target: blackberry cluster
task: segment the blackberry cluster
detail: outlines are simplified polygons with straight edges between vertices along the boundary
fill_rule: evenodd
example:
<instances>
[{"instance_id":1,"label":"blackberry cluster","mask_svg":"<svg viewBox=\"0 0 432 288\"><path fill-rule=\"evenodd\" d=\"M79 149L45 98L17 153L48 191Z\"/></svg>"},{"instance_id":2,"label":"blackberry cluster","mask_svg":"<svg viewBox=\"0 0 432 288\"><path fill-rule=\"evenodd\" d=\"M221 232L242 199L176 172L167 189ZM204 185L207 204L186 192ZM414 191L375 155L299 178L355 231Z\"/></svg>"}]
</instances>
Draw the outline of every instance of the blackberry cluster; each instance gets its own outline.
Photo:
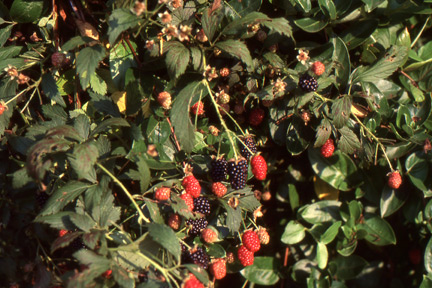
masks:
<instances>
[{"instance_id":1,"label":"blackberry cluster","mask_svg":"<svg viewBox=\"0 0 432 288\"><path fill-rule=\"evenodd\" d=\"M208 267L209 261L209 257L207 253L205 252L203 248L199 247L195 249L196 250L192 253L190 253L190 260L195 264L203 268L203 269L207 269Z\"/></svg>"},{"instance_id":2,"label":"blackberry cluster","mask_svg":"<svg viewBox=\"0 0 432 288\"><path fill-rule=\"evenodd\" d=\"M298 85L299 85L301 89L307 92L312 92L317 90L318 85L317 80L313 77L307 74L303 74L299 79Z\"/></svg>"},{"instance_id":3,"label":"blackberry cluster","mask_svg":"<svg viewBox=\"0 0 432 288\"><path fill-rule=\"evenodd\" d=\"M201 213L205 215L209 215L211 212L210 203L208 199L205 197L201 196L197 198L195 198L193 199L194 207L194 212L196 212Z\"/></svg>"},{"instance_id":4,"label":"blackberry cluster","mask_svg":"<svg viewBox=\"0 0 432 288\"><path fill-rule=\"evenodd\" d=\"M190 228L189 233L191 235L198 235L202 230L208 226L208 222L205 218L201 218L199 219L195 219L197 220L191 219L187 220L186 223L189 226L191 226L191 230Z\"/></svg>"},{"instance_id":5,"label":"blackberry cluster","mask_svg":"<svg viewBox=\"0 0 432 288\"><path fill-rule=\"evenodd\" d=\"M256 144L251 136L248 136L242 139L243 143L241 144L240 153L240 154L248 160L249 160L252 155L251 152L254 154L257 152Z\"/></svg>"},{"instance_id":6,"label":"blackberry cluster","mask_svg":"<svg viewBox=\"0 0 432 288\"><path fill-rule=\"evenodd\" d=\"M212 165L211 176L214 182L219 182L224 181L226 180L227 166L227 161L223 158L219 158L221 159L213 160L211 165L211 167Z\"/></svg>"},{"instance_id":7,"label":"blackberry cluster","mask_svg":"<svg viewBox=\"0 0 432 288\"><path fill-rule=\"evenodd\" d=\"M44 206L48 200L49 199L49 195L48 194L44 192L39 192L41 193L37 193L35 197L36 197L36 201L38 206L40 209L44 207Z\"/></svg>"},{"instance_id":8,"label":"blackberry cluster","mask_svg":"<svg viewBox=\"0 0 432 288\"><path fill-rule=\"evenodd\" d=\"M231 186L236 190L243 189L246 185L247 178L248 174L248 167L247 160L243 159L237 162L233 161L228 162L228 173L230 180Z\"/></svg>"}]
</instances>

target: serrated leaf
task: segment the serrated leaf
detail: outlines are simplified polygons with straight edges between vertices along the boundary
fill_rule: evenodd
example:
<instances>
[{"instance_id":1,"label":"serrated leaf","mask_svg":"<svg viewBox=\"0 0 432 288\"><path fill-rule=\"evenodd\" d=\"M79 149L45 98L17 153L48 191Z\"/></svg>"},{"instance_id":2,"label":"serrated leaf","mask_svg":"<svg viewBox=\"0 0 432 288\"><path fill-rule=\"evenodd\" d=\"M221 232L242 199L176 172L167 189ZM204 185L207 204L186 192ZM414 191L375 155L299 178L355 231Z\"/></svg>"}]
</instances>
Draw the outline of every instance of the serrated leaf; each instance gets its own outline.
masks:
<instances>
[{"instance_id":1,"label":"serrated leaf","mask_svg":"<svg viewBox=\"0 0 432 288\"><path fill-rule=\"evenodd\" d=\"M70 215L75 213L76 212L68 211L62 211L55 214L35 217L34 221L36 222L48 224L52 228L60 230L61 229L71 230L76 228L74 224L70 221L69 217Z\"/></svg>"},{"instance_id":2,"label":"serrated leaf","mask_svg":"<svg viewBox=\"0 0 432 288\"><path fill-rule=\"evenodd\" d=\"M70 232L61 237L56 238L52 244L51 245L51 253L52 253L61 248L62 248L66 247L83 234L82 232Z\"/></svg>"},{"instance_id":3,"label":"serrated leaf","mask_svg":"<svg viewBox=\"0 0 432 288\"><path fill-rule=\"evenodd\" d=\"M20 23L29 23L35 21L41 17L43 10L45 1L41 0L14 0L10 9L10 15L13 20Z\"/></svg>"},{"instance_id":4,"label":"serrated leaf","mask_svg":"<svg viewBox=\"0 0 432 288\"><path fill-rule=\"evenodd\" d=\"M43 210L41 211L39 215L46 215L56 213L58 212L68 204L79 196L91 186L90 184L72 180L56 190L51 196L45 205Z\"/></svg>"},{"instance_id":5,"label":"serrated leaf","mask_svg":"<svg viewBox=\"0 0 432 288\"><path fill-rule=\"evenodd\" d=\"M227 35L233 35L241 32L246 29L249 24L254 23L262 23L266 21L270 21L270 18L266 15L260 12L252 12L245 15L243 16L245 17L237 18L232 21L227 25L226 25L224 29L221 33ZM230 1L233 2L235 1Z\"/></svg>"},{"instance_id":6,"label":"serrated leaf","mask_svg":"<svg viewBox=\"0 0 432 288\"><path fill-rule=\"evenodd\" d=\"M305 17L305 18L294 20L294 23L301 29L309 33L315 33L320 31L326 27L328 23L326 22L328 21L322 21L321 19L317 18Z\"/></svg>"},{"instance_id":7,"label":"serrated leaf","mask_svg":"<svg viewBox=\"0 0 432 288\"><path fill-rule=\"evenodd\" d=\"M90 137L92 137L100 133L101 132L105 132L107 129L108 128L112 126L129 127L130 125L125 119L119 118L110 118L105 120L101 123L91 132Z\"/></svg>"},{"instance_id":8,"label":"serrated leaf","mask_svg":"<svg viewBox=\"0 0 432 288\"><path fill-rule=\"evenodd\" d=\"M127 270L120 266L116 265L112 267L112 274L114 278L119 285L124 288L134 288L135 286L135 282L133 273Z\"/></svg>"},{"instance_id":9,"label":"serrated leaf","mask_svg":"<svg viewBox=\"0 0 432 288\"><path fill-rule=\"evenodd\" d=\"M25 167L15 171L12 175L12 188L17 189L21 188L25 186L29 183L33 181L33 179L28 175L27 170Z\"/></svg>"},{"instance_id":10,"label":"serrated leaf","mask_svg":"<svg viewBox=\"0 0 432 288\"><path fill-rule=\"evenodd\" d=\"M300 242L304 239L305 235L306 228L301 224L296 222L292 219L285 227L285 229L281 237L281 241L284 243L289 245L296 244Z\"/></svg>"},{"instance_id":11,"label":"serrated leaf","mask_svg":"<svg viewBox=\"0 0 432 288\"><path fill-rule=\"evenodd\" d=\"M270 31L274 31L280 34L288 37L292 37L292 28L287 19L283 18L275 18L268 21L264 21L263 20L262 25L270 29Z\"/></svg>"},{"instance_id":12,"label":"serrated leaf","mask_svg":"<svg viewBox=\"0 0 432 288\"><path fill-rule=\"evenodd\" d=\"M344 42L349 50L351 50L357 47L367 40L377 28L379 21L376 19L366 19L368 20L358 21L354 22L351 26L344 30L341 35L341 38Z\"/></svg>"},{"instance_id":13,"label":"serrated leaf","mask_svg":"<svg viewBox=\"0 0 432 288\"><path fill-rule=\"evenodd\" d=\"M81 114L74 118L74 126L73 126L77 132L83 140L87 140L90 132L90 122L89 118L85 115L83 114Z\"/></svg>"},{"instance_id":14,"label":"serrated leaf","mask_svg":"<svg viewBox=\"0 0 432 288\"><path fill-rule=\"evenodd\" d=\"M351 97L348 95L344 95L344 96L334 101L331 108L332 110L333 119L333 123L336 128L341 128L346 125L347 121L349 120L351 108Z\"/></svg>"},{"instance_id":15,"label":"serrated leaf","mask_svg":"<svg viewBox=\"0 0 432 288\"><path fill-rule=\"evenodd\" d=\"M330 121L326 118L323 118L321 121L320 125L318 126L316 136L317 134L317 138L314 144L314 148L319 147L321 147L326 141L330 137L332 129Z\"/></svg>"},{"instance_id":16,"label":"serrated leaf","mask_svg":"<svg viewBox=\"0 0 432 288\"><path fill-rule=\"evenodd\" d=\"M205 34L211 43L213 39L214 35L218 28L221 20L222 20L223 16L221 9L218 9L214 11L212 8L207 8L207 9L203 11L203 15L201 19L201 23Z\"/></svg>"},{"instance_id":17,"label":"serrated leaf","mask_svg":"<svg viewBox=\"0 0 432 288\"><path fill-rule=\"evenodd\" d=\"M185 73L187 67L189 62L190 54L189 49L185 47L182 43L176 41L172 41L169 46L167 54L165 60L167 67L168 73L171 79L176 79L180 76Z\"/></svg>"},{"instance_id":18,"label":"serrated leaf","mask_svg":"<svg viewBox=\"0 0 432 288\"><path fill-rule=\"evenodd\" d=\"M117 39L120 34L124 31L130 28L136 27L141 20L137 16L128 9L115 9L111 14L108 20L108 25L109 25L108 29L109 41L112 46Z\"/></svg>"},{"instance_id":19,"label":"serrated leaf","mask_svg":"<svg viewBox=\"0 0 432 288\"><path fill-rule=\"evenodd\" d=\"M407 174L413 184L419 189L424 192L430 189L425 184L428 177L429 167L429 161L425 159L423 155L418 152L412 154L408 156L405 162L405 167L407 171Z\"/></svg>"},{"instance_id":20,"label":"serrated leaf","mask_svg":"<svg viewBox=\"0 0 432 288\"><path fill-rule=\"evenodd\" d=\"M341 136L338 142L338 147L341 151L341 152L349 154L353 153L361 149L361 144L356 134L349 128L345 126L338 130L340 132Z\"/></svg>"},{"instance_id":21,"label":"serrated leaf","mask_svg":"<svg viewBox=\"0 0 432 288\"><path fill-rule=\"evenodd\" d=\"M351 66L349 53L347 48L343 40L338 37L332 37L331 40L334 48L332 57L332 61L335 66L335 72L336 80L338 84L339 91L343 91L348 83L349 77L351 73Z\"/></svg>"},{"instance_id":22,"label":"serrated leaf","mask_svg":"<svg viewBox=\"0 0 432 288\"><path fill-rule=\"evenodd\" d=\"M19 46L9 46L5 47L0 48L0 60L4 60L10 58L12 58L19 55L23 47ZM0 45L1 43L1 37L2 30L0 30ZM1 44L0 46L1 47Z\"/></svg>"},{"instance_id":23,"label":"serrated leaf","mask_svg":"<svg viewBox=\"0 0 432 288\"><path fill-rule=\"evenodd\" d=\"M136 254L139 252L138 248L135 249L131 249L131 251L122 250L118 250L113 253L113 259L121 266L130 270L137 271L141 270L150 265L150 263L144 258ZM124 246L121 248L125 248L128 246Z\"/></svg>"},{"instance_id":24,"label":"serrated leaf","mask_svg":"<svg viewBox=\"0 0 432 288\"><path fill-rule=\"evenodd\" d=\"M190 49L193 68L196 72L197 71L203 70L203 55L201 50L197 47L191 47Z\"/></svg>"},{"instance_id":25,"label":"serrated leaf","mask_svg":"<svg viewBox=\"0 0 432 288\"><path fill-rule=\"evenodd\" d=\"M61 47L63 51L69 51L74 49L85 44L89 43L94 41L94 39L87 37L79 36L75 36L70 39L64 44Z\"/></svg>"},{"instance_id":26,"label":"serrated leaf","mask_svg":"<svg viewBox=\"0 0 432 288\"><path fill-rule=\"evenodd\" d=\"M66 104L61 96L55 80L53 76L52 75L47 73L42 76L42 80L41 85L43 91L48 98L57 103L63 107L66 107Z\"/></svg>"},{"instance_id":27,"label":"serrated leaf","mask_svg":"<svg viewBox=\"0 0 432 288\"><path fill-rule=\"evenodd\" d=\"M278 268L278 260L274 257L255 257L253 265L245 267L241 272L244 277L251 282L259 285L270 286L274 285L279 281L279 277L277 272Z\"/></svg>"},{"instance_id":28,"label":"serrated leaf","mask_svg":"<svg viewBox=\"0 0 432 288\"><path fill-rule=\"evenodd\" d=\"M236 40L230 39L228 40L216 43L216 47L232 56L236 57L247 65L248 69L253 69L253 62L249 50L245 44L239 40Z\"/></svg>"},{"instance_id":29,"label":"serrated leaf","mask_svg":"<svg viewBox=\"0 0 432 288\"><path fill-rule=\"evenodd\" d=\"M92 210L92 215L94 219L98 224L102 228L107 228L111 226L119 220L121 215L120 207L114 206L114 196L110 193L105 193L101 198L100 202L95 205Z\"/></svg>"},{"instance_id":30,"label":"serrated leaf","mask_svg":"<svg viewBox=\"0 0 432 288\"><path fill-rule=\"evenodd\" d=\"M176 213L186 218L187 219L194 217L193 213L189 210L189 207L184 200L180 198L177 194L172 194L171 197L172 203L171 201L171 206L175 213ZM163 224L163 220L162 218L162 222Z\"/></svg>"},{"instance_id":31,"label":"serrated leaf","mask_svg":"<svg viewBox=\"0 0 432 288\"><path fill-rule=\"evenodd\" d=\"M189 109L192 98L197 94L199 94L204 88L201 82L192 82L181 90L179 94L177 95L174 103L170 113L171 119L174 129L175 133L177 137L181 147L184 151L188 153L192 152L194 145L193 141L194 139L194 126L193 126L189 116Z\"/></svg>"},{"instance_id":32,"label":"serrated leaf","mask_svg":"<svg viewBox=\"0 0 432 288\"><path fill-rule=\"evenodd\" d=\"M107 85L103 79L98 75L96 73L92 73L90 79L90 86L93 91L101 95L106 95L107 93Z\"/></svg>"},{"instance_id":33,"label":"serrated leaf","mask_svg":"<svg viewBox=\"0 0 432 288\"><path fill-rule=\"evenodd\" d=\"M93 46L87 47L81 50L79 54L76 59L76 68L80 80L81 86L85 89L90 85L91 75L95 73L97 67L98 67L99 63L105 56L105 49L100 45L95 45Z\"/></svg>"},{"instance_id":34,"label":"serrated leaf","mask_svg":"<svg viewBox=\"0 0 432 288\"><path fill-rule=\"evenodd\" d=\"M388 50L387 50L383 58L382 58L372 65L368 67L361 67L355 71L358 73L353 73L352 83L365 82L376 82L377 80L386 78L392 74L397 70L399 66L403 64L408 54L408 48L401 46L393 46Z\"/></svg>"},{"instance_id":35,"label":"serrated leaf","mask_svg":"<svg viewBox=\"0 0 432 288\"><path fill-rule=\"evenodd\" d=\"M227 212L226 224L229 230L232 234L236 233L239 229L242 221L241 211L240 207L235 209L229 206L225 201L221 200L220 201L224 207Z\"/></svg>"},{"instance_id":36,"label":"serrated leaf","mask_svg":"<svg viewBox=\"0 0 432 288\"><path fill-rule=\"evenodd\" d=\"M164 219L163 218L160 210L157 204L149 199L148 198L144 198L144 201L149 212L150 217L155 223L162 224L164 223Z\"/></svg>"},{"instance_id":37,"label":"serrated leaf","mask_svg":"<svg viewBox=\"0 0 432 288\"><path fill-rule=\"evenodd\" d=\"M164 224L150 223L148 226L149 231L149 235L151 236L153 240L161 245L169 252L178 259L180 259L181 250L180 243L174 231L168 226Z\"/></svg>"},{"instance_id":38,"label":"serrated leaf","mask_svg":"<svg viewBox=\"0 0 432 288\"><path fill-rule=\"evenodd\" d=\"M72 154L68 156L71 166L75 171L77 173L78 179L86 179L96 183L97 179L90 176L89 172L90 173L94 166L98 157L98 150L95 144L91 142L86 142L75 146Z\"/></svg>"},{"instance_id":39,"label":"serrated leaf","mask_svg":"<svg viewBox=\"0 0 432 288\"><path fill-rule=\"evenodd\" d=\"M203 269L197 265L193 264L183 264L191 273L195 275L198 280L202 283L207 286L209 282L209 278L207 272Z\"/></svg>"},{"instance_id":40,"label":"serrated leaf","mask_svg":"<svg viewBox=\"0 0 432 288\"><path fill-rule=\"evenodd\" d=\"M96 223L92 218L85 214L84 215L82 214L73 213L69 215L69 217L73 224L76 226L81 230L85 232L90 232L91 229L95 227L96 227Z\"/></svg>"},{"instance_id":41,"label":"serrated leaf","mask_svg":"<svg viewBox=\"0 0 432 288\"><path fill-rule=\"evenodd\" d=\"M7 40L10 36L13 26L14 25L9 25L1 29L0 30L0 47L1 47L5 44Z\"/></svg>"},{"instance_id":42,"label":"serrated leaf","mask_svg":"<svg viewBox=\"0 0 432 288\"><path fill-rule=\"evenodd\" d=\"M125 81L126 71L137 66L136 62L135 62L133 54L129 47L125 45L117 45L112 49L110 50L109 59L110 69L110 73L113 81L117 89L123 90L125 85ZM133 41L129 41L133 49L137 50L137 45Z\"/></svg>"}]
</instances>

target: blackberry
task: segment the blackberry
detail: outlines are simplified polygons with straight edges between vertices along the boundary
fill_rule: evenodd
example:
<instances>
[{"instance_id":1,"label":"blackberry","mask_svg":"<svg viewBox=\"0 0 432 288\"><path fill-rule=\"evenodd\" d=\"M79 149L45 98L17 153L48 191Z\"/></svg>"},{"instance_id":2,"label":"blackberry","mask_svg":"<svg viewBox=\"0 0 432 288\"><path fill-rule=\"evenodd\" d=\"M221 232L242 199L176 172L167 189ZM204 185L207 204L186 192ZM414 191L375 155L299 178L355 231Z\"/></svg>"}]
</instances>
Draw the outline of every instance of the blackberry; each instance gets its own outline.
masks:
<instances>
[{"instance_id":1,"label":"blackberry","mask_svg":"<svg viewBox=\"0 0 432 288\"><path fill-rule=\"evenodd\" d=\"M227 167L229 177L230 179L231 186L236 190L243 189L246 185L246 184L248 173L247 174L248 168L247 160L243 159L237 162L231 160L228 164L228 169Z\"/></svg>"},{"instance_id":2,"label":"blackberry","mask_svg":"<svg viewBox=\"0 0 432 288\"><path fill-rule=\"evenodd\" d=\"M207 269L208 267L209 261L209 257L207 253L205 252L203 248L199 247L197 247L192 253L191 251L190 257L191 261L195 264L203 268L203 269Z\"/></svg>"},{"instance_id":3,"label":"blackberry","mask_svg":"<svg viewBox=\"0 0 432 288\"><path fill-rule=\"evenodd\" d=\"M43 192L38 192L40 193L37 193L35 197L36 197L36 201L39 208L42 209L48 200L49 199L49 195L47 193Z\"/></svg>"},{"instance_id":4,"label":"blackberry","mask_svg":"<svg viewBox=\"0 0 432 288\"><path fill-rule=\"evenodd\" d=\"M205 215L209 215L211 211L210 207L210 203L209 200L205 197L201 197L203 196L196 198L193 199L194 207L194 212L196 212L201 213Z\"/></svg>"},{"instance_id":5,"label":"blackberry","mask_svg":"<svg viewBox=\"0 0 432 288\"><path fill-rule=\"evenodd\" d=\"M214 182L221 182L226 180L227 166L227 162L224 158L220 158L218 159L214 159L211 164L212 168L211 172L211 176Z\"/></svg>"},{"instance_id":6,"label":"blackberry","mask_svg":"<svg viewBox=\"0 0 432 288\"><path fill-rule=\"evenodd\" d=\"M249 160L252 155L253 153L254 155L257 151L256 145L252 137L253 136L247 136L242 139L243 143L241 143L240 154L248 160Z\"/></svg>"},{"instance_id":7,"label":"blackberry","mask_svg":"<svg viewBox=\"0 0 432 288\"><path fill-rule=\"evenodd\" d=\"M203 229L207 227L208 223L208 222L205 218L202 218L198 219L190 219L186 221L186 224L192 228L189 230L189 234L192 235L196 235L200 234Z\"/></svg>"},{"instance_id":8,"label":"blackberry","mask_svg":"<svg viewBox=\"0 0 432 288\"><path fill-rule=\"evenodd\" d=\"M299 85L301 89L307 92L312 92L317 90L318 84L316 79L311 76L307 74L303 74L299 79L298 85Z\"/></svg>"}]
</instances>

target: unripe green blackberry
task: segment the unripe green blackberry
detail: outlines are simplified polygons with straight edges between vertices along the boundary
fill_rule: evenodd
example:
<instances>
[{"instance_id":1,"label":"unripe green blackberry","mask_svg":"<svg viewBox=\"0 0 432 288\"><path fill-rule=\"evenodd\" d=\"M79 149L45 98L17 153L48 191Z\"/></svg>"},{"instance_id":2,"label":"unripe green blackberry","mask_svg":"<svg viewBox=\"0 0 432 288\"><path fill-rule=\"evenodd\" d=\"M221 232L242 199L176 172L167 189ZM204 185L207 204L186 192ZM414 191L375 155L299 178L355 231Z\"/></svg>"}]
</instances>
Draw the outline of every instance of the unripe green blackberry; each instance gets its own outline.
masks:
<instances>
[{"instance_id":1,"label":"unripe green blackberry","mask_svg":"<svg viewBox=\"0 0 432 288\"><path fill-rule=\"evenodd\" d=\"M194 207L194 212L196 212L201 213L205 215L209 215L211 213L211 209L209 200L205 197L201 196L200 197L193 199Z\"/></svg>"},{"instance_id":2,"label":"unripe green blackberry","mask_svg":"<svg viewBox=\"0 0 432 288\"><path fill-rule=\"evenodd\" d=\"M245 137L241 140L244 142L240 144L240 154L248 160L249 160L253 153L254 155L257 151L256 145L252 137L252 136L248 135L250 136Z\"/></svg>"},{"instance_id":3,"label":"unripe green blackberry","mask_svg":"<svg viewBox=\"0 0 432 288\"><path fill-rule=\"evenodd\" d=\"M233 160L233 161L228 162L228 166L227 169L231 185L235 190L243 189L246 186L248 166L247 161L246 159L242 159L237 162Z\"/></svg>"},{"instance_id":4,"label":"unripe green blackberry","mask_svg":"<svg viewBox=\"0 0 432 288\"><path fill-rule=\"evenodd\" d=\"M198 219L190 219L186 221L186 224L191 227L189 231L189 234L192 235L196 235L200 234L202 230L206 228L208 225L208 221L204 218L200 218Z\"/></svg>"},{"instance_id":5,"label":"unripe green blackberry","mask_svg":"<svg viewBox=\"0 0 432 288\"><path fill-rule=\"evenodd\" d=\"M212 167L211 172L211 176L214 182L217 182L226 181L227 169L227 162L224 158L220 158L218 159L214 159L211 164Z\"/></svg>"},{"instance_id":6,"label":"unripe green blackberry","mask_svg":"<svg viewBox=\"0 0 432 288\"><path fill-rule=\"evenodd\" d=\"M303 74L299 79L299 80L298 84L301 89L307 92L312 92L317 90L318 84L316 79L308 74Z\"/></svg>"}]
</instances>

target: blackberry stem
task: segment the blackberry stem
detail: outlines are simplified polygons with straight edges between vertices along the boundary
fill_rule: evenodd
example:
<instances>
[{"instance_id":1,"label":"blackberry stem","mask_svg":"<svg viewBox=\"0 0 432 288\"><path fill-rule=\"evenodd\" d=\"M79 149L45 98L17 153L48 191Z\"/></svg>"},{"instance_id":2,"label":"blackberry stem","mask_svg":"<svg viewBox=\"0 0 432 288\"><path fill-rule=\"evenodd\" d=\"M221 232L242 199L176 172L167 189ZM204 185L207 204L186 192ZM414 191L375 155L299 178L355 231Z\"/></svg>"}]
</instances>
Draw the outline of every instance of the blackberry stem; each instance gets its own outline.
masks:
<instances>
[{"instance_id":1,"label":"blackberry stem","mask_svg":"<svg viewBox=\"0 0 432 288\"><path fill-rule=\"evenodd\" d=\"M231 131L230 131L222 117L218 108L218 105L215 100L211 89L207 80L205 78L203 81L210 95L210 98L213 103L214 106L222 126L223 126L227 133L228 138L233 148L235 159L238 159L238 157L235 144L230 134ZM229 115L229 113L226 114Z\"/></svg>"},{"instance_id":2,"label":"blackberry stem","mask_svg":"<svg viewBox=\"0 0 432 288\"><path fill-rule=\"evenodd\" d=\"M389 159L385 151L385 147L384 146L378 138L363 124L355 114L351 113L351 114L359 125L370 135L372 139L376 141L379 147L382 151L386 160L387 161L391 171L393 172L394 170L390 160Z\"/></svg>"},{"instance_id":3,"label":"blackberry stem","mask_svg":"<svg viewBox=\"0 0 432 288\"><path fill-rule=\"evenodd\" d=\"M314 95L318 97L318 98L324 102L333 102L333 100L325 97L316 92L314 92Z\"/></svg>"}]
</instances>

